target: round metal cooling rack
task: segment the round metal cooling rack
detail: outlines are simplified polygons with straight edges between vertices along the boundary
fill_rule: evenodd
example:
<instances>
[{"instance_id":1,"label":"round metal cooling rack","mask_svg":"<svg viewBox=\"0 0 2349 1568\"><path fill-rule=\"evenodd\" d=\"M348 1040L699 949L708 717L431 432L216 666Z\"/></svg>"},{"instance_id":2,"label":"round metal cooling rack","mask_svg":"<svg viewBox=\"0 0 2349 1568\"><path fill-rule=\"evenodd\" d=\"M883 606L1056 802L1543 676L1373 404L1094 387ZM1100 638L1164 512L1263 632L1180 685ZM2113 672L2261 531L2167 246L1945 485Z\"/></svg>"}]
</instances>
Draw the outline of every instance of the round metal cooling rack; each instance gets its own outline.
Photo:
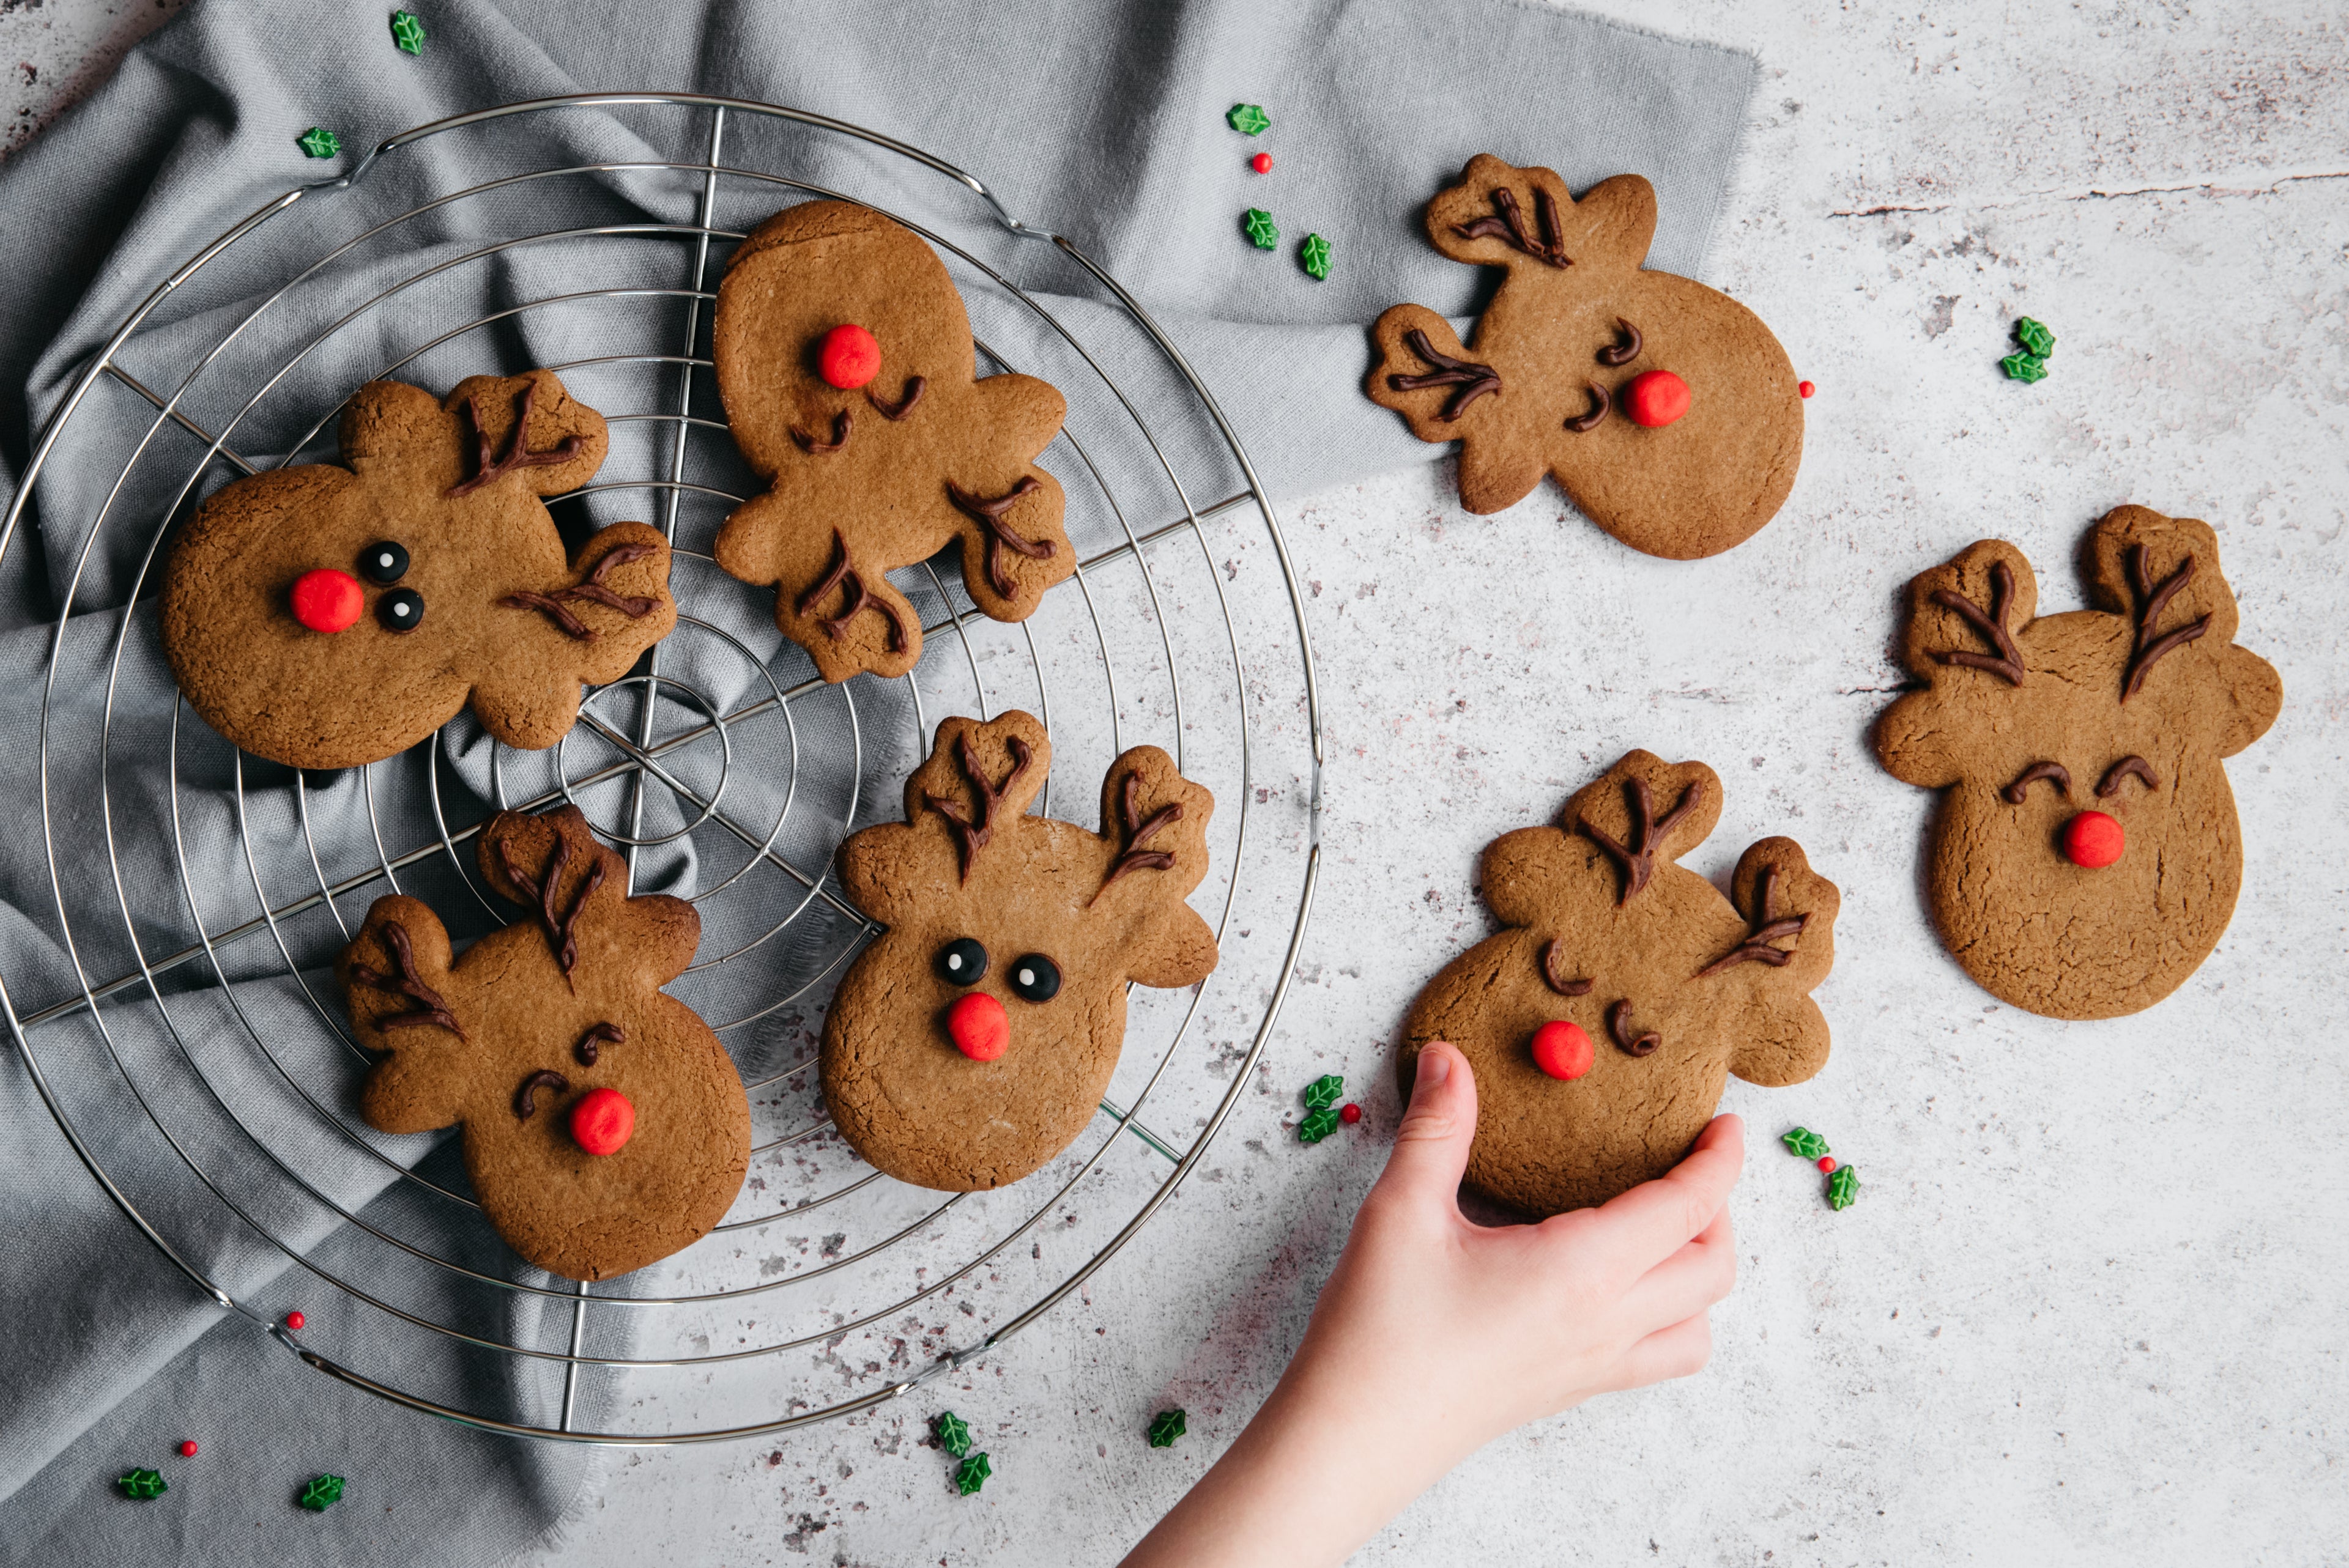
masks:
<instances>
[{"instance_id":1,"label":"round metal cooling rack","mask_svg":"<svg viewBox=\"0 0 2349 1568\"><path fill-rule=\"evenodd\" d=\"M0 531L0 553L26 547L32 504L57 612L41 688L40 804L57 961L0 976L0 1005L38 1091L81 1161L147 1239L222 1308L243 1315L316 1370L411 1408L514 1435L603 1443L668 1443L767 1434L871 1408L955 1370L1048 1312L1129 1243L1203 1159L1271 1037L1309 917L1318 870L1320 746L1310 646L1278 522L1233 428L1174 346L1117 282L1067 239L1020 223L978 179L892 139L807 112L689 94L599 94L521 103L428 124L384 141L340 180L287 190L196 253L128 314L49 415ZM647 508L674 545L678 629L620 681L589 693L572 735L545 753L508 752L462 717L403 757L336 775L306 775L238 755L184 707L159 655L153 601L170 529L222 481L289 462L331 459L334 413L362 381L393 377L442 390L467 374L545 365L610 420L612 455L585 489L549 502L569 536ZM1223 944L1222 966L1192 993L1133 992L1124 1057L1092 1126L1063 1157L1009 1189L958 1196L910 1189L863 1166L830 1130L811 1070L827 989L875 929L826 872L848 830L889 817L940 716L1031 707L1051 729L1061 813L1083 818L1109 758L1150 739L1216 795L1212 873L1195 899ZM351 1038L328 965L377 895L424 896L462 941L512 916L473 871L471 842L492 811L567 802L628 857L632 886L690 895L704 919L700 952L671 989L712 1022L741 1068L755 1113L751 1176L725 1222L676 1259L590 1290L524 1266L488 1230L446 1140L381 1136L353 1108L368 1059ZM1080 570L1019 626L986 620L939 561L895 574L924 618L926 655L909 676L826 686L771 624L771 592L734 583L709 557L717 522L755 486L732 449L709 368L709 322L727 248L770 211L817 195L861 201L925 236L970 303L983 368L1041 374L1069 397L1070 421L1041 460L1063 482Z\"/></svg>"}]
</instances>

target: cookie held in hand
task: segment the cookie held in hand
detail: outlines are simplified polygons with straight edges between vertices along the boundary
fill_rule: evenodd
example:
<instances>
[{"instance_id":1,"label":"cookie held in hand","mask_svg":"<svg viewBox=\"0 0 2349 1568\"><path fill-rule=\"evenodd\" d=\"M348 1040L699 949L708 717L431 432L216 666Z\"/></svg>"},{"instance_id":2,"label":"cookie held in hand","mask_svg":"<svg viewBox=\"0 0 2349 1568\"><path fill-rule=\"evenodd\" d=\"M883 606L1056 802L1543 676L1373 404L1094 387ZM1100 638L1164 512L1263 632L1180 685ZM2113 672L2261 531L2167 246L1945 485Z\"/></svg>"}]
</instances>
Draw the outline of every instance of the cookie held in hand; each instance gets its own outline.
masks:
<instances>
[{"instance_id":1,"label":"cookie held in hand","mask_svg":"<svg viewBox=\"0 0 2349 1568\"><path fill-rule=\"evenodd\" d=\"M850 899L886 927L848 969L829 1008L820 1058L823 1093L841 1134L870 1163L906 1182L947 1191L996 1188L1026 1176L1065 1149L1092 1119L1116 1065L1124 1035L1128 983L1174 989L1201 982L1218 962L1214 934L1185 901L1206 875L1212 796L1155 747L1134 747L1114 759L1103 783L1101 832L1027 813L1050 767L1050 744L1040 721L1016 709L987 724L955 717L940 723L932 752L905 785L906 821L865 828L842 845L837 864Z\"/></svg>"},{"instance_id":2,"label":"cookie held in hand","mask_svg":"<svg viewBox=\"0 0 2349 1568\"><path fill-rule=\"evenodd\" d=\"M626 861L598 842L579 810L567 806L536 818L501 812L481 835L480 871L494 891L532 909L533 916L484 936L452 963L448 931L425 903L401 895L380 898L336 965L360 1045L389 1056L371 1072L361 1095L363 1119L385 1133L425 1132L461 1123L465 1168L485 1215L519 1254L540 1268L573 1280L606 1280L687 1247L719 1222L741 1186L750 1153L750 1116L741 1080L724 1047L698 1014L659 989L690 963L700 928L693 905L666 895L628 896Z\"/></svg>"},{"instance_id":3,"label":"cookie held in hand","mask_svg":"<svg viewBox=\"0 0 2349 1568\"><path fill-rule=\"evenodd\" d=\"M1800 1083L1819 1071L1829 1053L1828 1026L1809 994L1829 973L1839 893L1789 838L1764 838L1744 851L1725 900L1707 879L1673 863L1708 837L1721 815L1721 784L1711 768L1634 750L1568 800L1559 825L1516 830L1493 841L1481 861L1483 895L1506 927L1444 968L1410 1010L1399 1077L1408 1095L1423 1044L1447 1039L1470 1059L1480 1109L1465 1180L1491 1199L1541 1217L1603 1202L1676 1165L1713 1115L1730 1074L1767 1088Z\"/></svg>"},{"instance_id":4,"label":"cookie held in hand","mask_svg":"<svg viewBox=\"0 0 2349 1568\"><path fill-rule=\"evenodd\" d=\"M425 738L468 704L498 740L531 750L555 744L574 723L584 686L614 681L675 625L667 543L655 529L630 521L601 529L570 560L541 497L577 489L594 476L608 446L604 418L570 397L554 373L541 369L512 377L471 377L441 401L400 382L368 382L345 406L339 425L342 464L305 464L238 479L206 499L172 546L160 605L163 646L183 694L210 726L247 752L291 766L332 769L380 760Z\"/></svg>"},{"instance_id":5,"label":"cookie held in hand","mask_svg":"<svg viewBox=\"0 0 2349 1568\"><path fill-rule=\"evenodd\" d=\"M895 677L916 665L924 642L918 614L885 575L960 541L965 585L977 607L998 621L1020 622L1075 568L1059 483L1032 462L1060 430L1066 404L1049 383L1014 373L977 378L976 350L964 304L945 267L922 238L857 203L826 200L792 207L761 224L735 253L719 290L712 347L719 386L739 449L769 490L733 511L715 542L719 564L743 583L777 587L776 625L810 653L824 680L838 683L864 670Z\"/></svg>"},{"instance_id":6,"label":"cookie held in hand","mask_svg":"<svg viewBox=\"0 0 2349 1568\"><path fill-rule=\"evenodd\" d=\"M1899 697L1878 720L1874 744L1886 769L1906 782L1945 791L1935 820L1930 882L1933 918L1951 953L1982 985L2008 1003L2045 1016L2085 1020L2133 1014L2168 996L2210 954L2230 917L2241 881L2243 844L2222 758L2242 751L2267 731L2282 707L2281 677L2266 661L2235 644L2238 607L2220 568L2216 533L2204 522L2125 505L2101 518L2087 539L2092 609L2036 617L2036 578L2020 550L2003 541L1982 541L1909 583L1901 661L1929 689Z\"/></svg>"},{"instance_id":7,"label":"cookie held in hand","mask_svg":"<svg viewBox=\"0 0 2349 1568\"><path fill-rule=\"evenodd\" d=\"M1637 174L1607 179L1576 201L1559 176L1546 168L1515 168L1486 153L1428 206L1425 229L1438 251L1461 263L1506 268L1507 275L1464 348L1443 317L1415 304L1390 307L1372 328L1379 358L1364 384L1371 399L1402 415L1424 442L1460 441L1458 490L1468 511L1489 514L1516 503L1550 472L1585 516L1635 551L1677 560L1726 552L1768 523L1791 490L1802 453L1803 418L1797 379L1782 346L1757 316L1731 298L1689 279L1641 267L1657 222L1653 186Z\"/></svg>"}]
</instances>

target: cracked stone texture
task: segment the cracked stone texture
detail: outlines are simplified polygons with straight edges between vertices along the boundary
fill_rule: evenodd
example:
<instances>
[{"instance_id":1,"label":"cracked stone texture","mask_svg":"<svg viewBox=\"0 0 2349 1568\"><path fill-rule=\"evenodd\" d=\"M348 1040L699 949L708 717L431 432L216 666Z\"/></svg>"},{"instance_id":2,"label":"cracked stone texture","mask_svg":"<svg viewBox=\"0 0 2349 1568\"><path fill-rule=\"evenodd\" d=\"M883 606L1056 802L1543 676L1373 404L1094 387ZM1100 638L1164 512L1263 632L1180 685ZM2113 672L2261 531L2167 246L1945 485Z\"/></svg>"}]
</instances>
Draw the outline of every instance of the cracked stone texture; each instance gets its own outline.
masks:
<instances>
[{"instance_id":1,"label":"cracked stone texture","mask_svg":"<svg viewBox=\"0 0 2349 1568\"><path fill-rule=\"evenodd\" d=\"M1722 829L1687 863L1719 882L1752 838L1787 832L1845 892L1836 970L1816 994L1836 1033L1826 1069L1796 1089L1728 1088L1751 1122L1747 1174L1733 1201L1744 1272L1697 1379L1599 1402L1495 1441L1403 1513L1358 1560L1398 1563L2349 1563L2344 1344L2349 1341L2349 1070L2344 885L2349 875L2349 641L2342 634L2349 473L2349 52L2334 4L1835 7L1808 0L1605 0L1597 10L1759 50L1766 73L1704 279L1758 310L1813 381L1804 470L1779 520L1730 555L1688 565L1643 559L1566 513L1553 488L1492 519L1464 515L1437 465L1332 491L1288 509L1322 670L1330 763L1321 899L1280 1039L1204 1169L1130 1249L1014 1344L892 1408L773 1443L620 1453L545 1563L1102 1563L1132 1541L1227 1446L1278 1375L1396 1123L1389 1062L1410 997L1444 962L1494 929L1470 882L1486 841L1536 820L1631 745L1733 774ZM2083 1025L2025 1016L1976 988L1939 947L1921 895L1931 797L1880 770L1867 729L1902 679L1890 656L1901 584L1981 535L2011 537L2044 565L2050 610L2081 603L2064 562L2094 518L2123 500L2211 522L2243 612L2240 639L2282 672L2286 706L2266 739L2228 765L2245 829L2245 892L2219 951L2175 996L2139 1016ZM160 12L58 0L0 9L20 127L38 120ZM1340 1070L1369 1114L1310 1150L1283 1129L1306 1082ZM946 1407L965 1415L996 1470L981 1496L957 1500L926 1423ZM1818 1172L1775 1141L1796 1122L1823 1132L1864 1183L1852 1209L1829 1212ZM1995 366L2022 313L2062 338L2044 383L2010 384ZM1149 1449L1147 1421L1171 1404L1191 1414L1185 1443Z\"/></svg>"}]
</instances>

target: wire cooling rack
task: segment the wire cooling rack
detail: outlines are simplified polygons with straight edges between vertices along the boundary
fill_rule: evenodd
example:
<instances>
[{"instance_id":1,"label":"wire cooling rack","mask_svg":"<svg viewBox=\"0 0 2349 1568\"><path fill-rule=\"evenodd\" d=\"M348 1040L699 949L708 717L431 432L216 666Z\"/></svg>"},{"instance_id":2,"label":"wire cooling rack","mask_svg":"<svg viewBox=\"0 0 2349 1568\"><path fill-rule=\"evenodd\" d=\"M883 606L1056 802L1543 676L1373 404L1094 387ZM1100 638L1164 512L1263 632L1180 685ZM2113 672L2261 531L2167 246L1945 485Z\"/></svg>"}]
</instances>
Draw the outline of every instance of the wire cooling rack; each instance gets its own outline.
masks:
<instances>
[{"instance_id":1,"label":"wire cooling rack","mask_svg":"<svg viewBox=\"0 0 2349 1568\"><path fill-rule=\"evenodd\" d=\"M1278 521L1226 416L1150 315L1074 243L1019 222L979 180L885 135L793 109L691 94L598 94L520 103L427 124L382 142L342 179L287 190L200 250L130 309L48 417L0 531L0 555L28 545L36 500L42 566L61 604L42 674L39 809L60 962L0 976L0 1005L38 1091L80 1159L145 1237L222 1308L245 1316L316 1370L417 1409L513 1435L602 1443L670 1443L769 1434L871 1408L960 1367L1048 1312L1132 1241L1203 1159L1271 1038L1309 914L1319 861L1320 739L1310 648ZM364 379L398 377L442 392L464 375L546 364L611 421L613 453L589 487L551 504L566 532L647 513L674 541L679 628L623 680L591 693L570 738L546 753L508 752L463 717L403 757L332 776L301 774L234 753L172 691L154 642L152 603L170 528L230 477L333 456L334 412ZM946 1195L906 1187L862 1165L831 1130L812 1079L823 1000L874 927L826 872L846 832L887 817L940 716L1033 708L1052 729L1058 813L1090 821L1103 767L1124 746L1154 740L1216 794L1212 875L1194 901L1217 929L1224 964L1193 993L1136 992L1122 1064L1092 1128L1060 1161L999 1192ZM719 1229L670 1262L590 1289L525 1266L488 1231L447 1140L385 1138L352 1109L368 1060L349 1037L327 966L374 897L397 889L428 897L462 939L512 915L480 886L470 843L492 811L568 800L628 856L634 885L688 891L704 918L697 962L671 988L719 1029L751 1094L755 1147L745 1191ZM970 303L983 367L1044 374L1070 398L1070 423L1041 460L1063 480L1081 569L1020 626L988 622L936 561L895 575L925 616L926 656L909 676L826 686L772 627L771 591L733 583L708 557L718 522L754 485L730 448L708 357L714 291L730 245L766 213L813 195L860 200L925 235Z\"/></svg>"}]
</instances>

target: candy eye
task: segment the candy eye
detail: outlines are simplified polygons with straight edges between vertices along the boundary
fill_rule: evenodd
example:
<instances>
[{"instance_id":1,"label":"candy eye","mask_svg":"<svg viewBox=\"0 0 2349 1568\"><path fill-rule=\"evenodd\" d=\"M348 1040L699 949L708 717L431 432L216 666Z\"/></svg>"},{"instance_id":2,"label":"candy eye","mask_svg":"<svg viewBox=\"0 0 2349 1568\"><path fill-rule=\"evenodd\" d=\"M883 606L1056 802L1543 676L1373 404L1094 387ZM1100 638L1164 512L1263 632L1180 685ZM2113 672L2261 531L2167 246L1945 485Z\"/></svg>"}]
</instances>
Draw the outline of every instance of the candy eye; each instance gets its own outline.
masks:
<instances>
[{"instance_id":1,"label":"candy eye","mask_svg":"<svg viewBox=\"0 0 2349 1568\"><path fill-rule=\"evenodd\" d=\"M939 950L935 962L936 972L941 979L954 985L968 985L976 984L986 975L989 961L986 949L978 941L969 937L960 937L948 943Z\"/></svg>"},{"instance_id":2,"label":"candy eye","mask_svg":"<svg viewBox=\"0 0 2349 1568\"><path fill-rule=\"evenodd\" d=\"M407 550L396 542L383 541L370 545L361 552L359 560L362 574L376 584L388 586L398 583L409 569L410 558Z\"/></svg>"},{"instance_id":3,"label":"candy eye","mask_svg":"<svg viewBox=\"0 0 2349 1568\"><path fill-rule=\"evenodd\" d=\"M1010 987L1017 995L1032 1003L1045 1003L1057 995L1061 985L1061 972L1052 960L1040 954L1029 954L1016 960L1010 967L1009 977Z\"/></svg>"},{"instance_id":4,"label":"candy eye","mask_svg":"<svg viewBox=\"0 0 2349 1568\"><path fill-rule=\"evenodd\" d=\"M420 624L425 610L422 595L412 589L399 589L382 595L378 601L377 614L379 622L387 630L402 633L413 630Z\"/></svg>"}]
</instances>

